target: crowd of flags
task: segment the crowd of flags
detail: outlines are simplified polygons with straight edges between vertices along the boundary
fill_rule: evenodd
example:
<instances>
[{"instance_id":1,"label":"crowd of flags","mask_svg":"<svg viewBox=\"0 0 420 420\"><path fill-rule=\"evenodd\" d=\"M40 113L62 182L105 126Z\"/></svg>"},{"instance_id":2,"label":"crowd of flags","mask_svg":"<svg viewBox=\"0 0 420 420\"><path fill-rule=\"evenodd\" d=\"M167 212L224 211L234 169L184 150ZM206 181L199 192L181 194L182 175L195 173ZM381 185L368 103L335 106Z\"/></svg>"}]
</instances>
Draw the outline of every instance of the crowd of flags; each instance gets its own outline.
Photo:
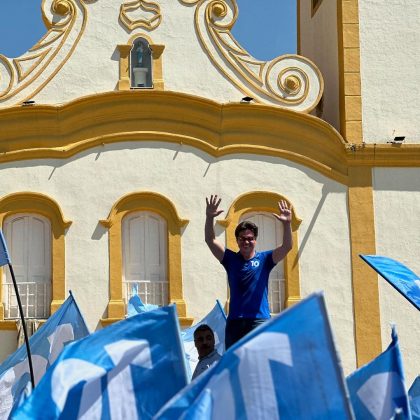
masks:
<instances>
[{"instance_id":1,"label":"crowd of flags","mask_svg":"<svg viewBox=\"0 0 420 420\"><path fill-rule=\"evenodd\" d=\"M180 331L175 304L165 307L145 306L136 292L130 300L126 319L90 334L72 293L64 303L30 339L35 376L35 388L31 390L25 346L21 347L0 365L0 419L164 419L275 419L279 418L388 419L396 418L420 420L420 375L407 391L397 333L393 327L390 346L372 361L345 378L334 342L323 294L315 293L263 324L224 352L224 332L226 316L219 302L199 323L184 331ZM220 361L194 380L190 379L198 358L193 342L193 331L201 323L206 323L215 331L216 345L222 357ZM418 308L420 289L418 277L408 269L397 279L401 284L396 288L403 294L410 290L409 301ZM375 260L375 256L363 256L365 260L391 283L396 277L391 261ZM7 252L0 248L0 264L10 263Z\"/></svg>"}]
</instances>

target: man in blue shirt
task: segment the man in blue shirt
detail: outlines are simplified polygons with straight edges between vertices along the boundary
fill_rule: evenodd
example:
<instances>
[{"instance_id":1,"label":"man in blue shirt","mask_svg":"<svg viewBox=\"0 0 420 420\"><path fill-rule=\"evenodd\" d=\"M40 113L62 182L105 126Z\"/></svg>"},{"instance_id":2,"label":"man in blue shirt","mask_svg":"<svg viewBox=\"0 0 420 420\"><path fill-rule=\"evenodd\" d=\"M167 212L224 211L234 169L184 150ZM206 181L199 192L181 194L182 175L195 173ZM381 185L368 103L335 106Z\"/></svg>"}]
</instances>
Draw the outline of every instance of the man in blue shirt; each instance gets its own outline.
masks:
<instances>
[{"instance_id":1,"label":"man in blue shirt","mask_svg":"<svg viewBox=\"0 0 420 420\"><path fill-rule=\"evenodd\" d=\"M225 249L222 244L215 239L214 226L214 219L224 211L219 209L221 200L217 195L206 198L206 209L205 240L214 256L218 259L227 271L230 294L229 314L227 319L225 337L225 345L227 349L249 332L270 317L270 312L268 300L268 281L269 275L274 266L283 259L292 248L292 237L291 228L292 210L284 200L278 203L280 215L272 213L283 225L283 243L273 250L261 252L255 251L258 234L258 228L253 222L242 222L235 228L235 237L240 251L236 252L229 249Z\"/></svg>"}]
</instances>

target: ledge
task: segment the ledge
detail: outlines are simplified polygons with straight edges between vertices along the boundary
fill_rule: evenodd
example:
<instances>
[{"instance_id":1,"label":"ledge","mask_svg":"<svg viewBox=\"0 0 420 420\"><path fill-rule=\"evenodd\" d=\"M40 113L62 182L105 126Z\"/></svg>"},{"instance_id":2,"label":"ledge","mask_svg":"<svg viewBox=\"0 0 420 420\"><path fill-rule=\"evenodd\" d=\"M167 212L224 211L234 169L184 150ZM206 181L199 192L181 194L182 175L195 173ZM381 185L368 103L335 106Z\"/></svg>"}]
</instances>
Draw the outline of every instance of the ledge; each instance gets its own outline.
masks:
<instances>
[{"instance_id":1,"label":"ledge","mask_svg":"<svg viewBox=\"0 0 420 420\"><path fill-rule=\"evenodd\" d=\"M112 143L125 142L157 141L187 145L197 148L214 157L246 153L279 157L301 164L343 184L347 185L349 168L355 166L380 166L397 167L420 166L420 144L348 144L329 123L313 116L269 105L232 103L223 104L200 97L176 92L144 90L115 91L81 98L61 106L35 105L28 107L13 107L0 109L0 163L31 159L50 158L66 159L87 149Z\"/></svg>"}]
</instances>

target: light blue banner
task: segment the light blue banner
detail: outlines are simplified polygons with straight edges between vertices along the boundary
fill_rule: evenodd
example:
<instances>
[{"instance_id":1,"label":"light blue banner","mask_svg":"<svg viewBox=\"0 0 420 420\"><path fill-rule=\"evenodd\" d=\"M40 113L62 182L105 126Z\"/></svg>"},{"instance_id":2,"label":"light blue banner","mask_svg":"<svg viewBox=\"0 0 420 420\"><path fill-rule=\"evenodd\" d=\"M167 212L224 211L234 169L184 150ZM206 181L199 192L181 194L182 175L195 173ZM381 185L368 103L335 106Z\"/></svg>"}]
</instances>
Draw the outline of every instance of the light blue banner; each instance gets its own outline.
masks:
<instances>
[{"instance_id":1,"label":"light blue banner","mask_svg":"<svg viewBox=\"0 0 420 420\"><path fill-rule=\"evenodd\" d=\"M143 303L138 293L138 288L137 284L135 284L132 289L132 295L129 300L127 306L127 317L135 316L136 315L140 313L143 313L148 311L157 309L160 306L152 304L147 304Z\"/></svg>"},{"instance_id":2,"label":"light blue banner","mask_svg":"<svg viewBox=\"0 0 420 420\"><path fill-rule=\"evenodd\" d=\"M187 384L186 368L175 307L169 306L137 315L116 323L96 332L85 338L66 347L55 363L48 371L23 406L17 410L14 419L74 419L82 417L88 419L149 419L174 395Z\"/></svg>"},{"instance_id":3,"label":"light blue banner","mask_svg":"<svg viewBox=\"0 0 420 420\"><path fill-rule=\"evenodd\" d=\"M415 380L409 390L408 393L409 400L412 417L413 420L420 420L420 374Z\"/></svg>"},{"instance_id":4,"label":"light blue banner","mask_svg":"<svg viewBox=\"0 0 420 420\"><path fill-rule=\"evenodd\" d=\"M5 239L1 230L0 231L0 267L6 265L10 263L10 259L8 251L7 246Z\"/></svg>"},{"instance_id":5,"label":"light blue banner","mask_svg":"<svg viewBox=\"0 0 420 420\"><path fill-rule=\"evenodd\" d=\"M181 332L181 337L183 341L185 353L189 364L189 377L191 378L192 375L198 362L198 355L197 350L194 344L194 331L199 325L206 324L213 330L215 338L215 348L221 356L224 354L225 348L225 338L226 316L220 302L217 300L215 305L211 311L199 322L189 328L185 329Z\"/></svg>"},{"instance_id":6,"label":"light blue banner","mask_svg":"<svg viewBox=\"0 0 420 420\"><path fill-rule=\"evenodd\" d=\"M39 382L46 371L55 361L66 344L89 335L88 329L76 303L71 294L61 306L29 340L31 351L34 371L35 385ZM7 418L10 412L19 402L25 390L30 383L29 364L28 365L26 347L23 345L0 365L0 419L2 420Z\"/></svg>"},{"instance_id":7,"label":"light blue banner","mask_svg":"<svg viewBox=\"0 0 420 420\"><path fill-rule=\"evenodd\" d=\"M417 275L403 264L390 258L381 256L371 255L359 255L366 262L386 280L410 302L420 311L420 277Z\"/></svg>"},{"instance_id":8,"label":"light blue banner","mask_svg":"<svg viewBox=\"0 0 420 420\"><path fill-rule=\"evenodd\" d=\"M215 366L209 369L181 391L159 411L155 419L192 419L196 420L211 419L233 420L240 419L326 419L351 419L351 407L346 392L345 382L333 341L324 301L322 294L314 294L257 328L229 349Z\"/></svg>"},{"instance_id":9,"label":"light blue banner","mask_svg":"<svg viewBox=\"0 0 420 420\"><path fill-rule=\"evenodd\" d=\"M398 343L398 337L393 327L392 336L392 342L386 350L376 358L347 377L347 383L349 390L353 408L357 419L369 420L380 419L392 419L396 413L402 410L398 418L410 419L410 413L407 392L405 387L403 365Z\"/></svg>"}]
</instances>

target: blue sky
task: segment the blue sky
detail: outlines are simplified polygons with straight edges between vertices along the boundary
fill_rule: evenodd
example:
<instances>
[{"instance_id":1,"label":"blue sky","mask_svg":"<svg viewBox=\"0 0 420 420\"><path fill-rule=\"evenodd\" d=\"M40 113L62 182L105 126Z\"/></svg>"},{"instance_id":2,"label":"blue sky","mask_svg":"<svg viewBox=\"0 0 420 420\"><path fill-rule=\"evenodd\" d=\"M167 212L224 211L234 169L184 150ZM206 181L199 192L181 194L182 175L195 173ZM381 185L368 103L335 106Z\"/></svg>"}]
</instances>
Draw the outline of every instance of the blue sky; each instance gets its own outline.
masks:
<instances>
[{"instance_id":1,"label":"blue sky","mask_svg":"<svg viewBox=\"0 0 420 420\"><path fill-rule=\"evenodd\" d=\"M296 0L237 0L239 8L239 17L233 29L233 33L242 46L258 59L267 60L286 53L296 53ZM46 31L42 19L40 5L42 0L0 0L0 53L9 57L16 57L25 52L39 40Z\"/></svg>"}]
</instances>

